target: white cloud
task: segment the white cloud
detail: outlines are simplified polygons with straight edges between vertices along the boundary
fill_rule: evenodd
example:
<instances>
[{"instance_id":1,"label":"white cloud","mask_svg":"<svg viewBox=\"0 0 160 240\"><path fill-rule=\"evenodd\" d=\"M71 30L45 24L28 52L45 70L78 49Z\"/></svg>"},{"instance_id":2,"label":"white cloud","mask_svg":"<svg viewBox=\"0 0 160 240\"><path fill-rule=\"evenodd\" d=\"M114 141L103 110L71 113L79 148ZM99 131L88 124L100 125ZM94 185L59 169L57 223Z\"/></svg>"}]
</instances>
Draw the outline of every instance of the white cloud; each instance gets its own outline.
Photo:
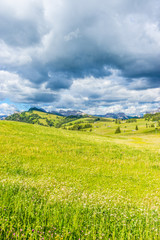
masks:
<instances>
[{"instance_id":1,"label":"white cloud","mask_svg":"<svg viewBox=\"0 0 160 240\"><path fill-rule=\"evenodd\" d=\"M95 114L104 114L107 112L124 112L127 114L133 114L145 112L153 108L158 108L159 104L160 88L148 89L141 89L146 80L135 79L129 84L127 80L116 74L120 73L113 71L111 76L106 77L97 79L92 76L84 79L75 79L70 89L64 90L59 91L60 100L48 108L54 110L55 108L60 109L58 108L75 109L79 109L88 113ZM135 85L141 90L134 90Z\"/></svg>"},{"instance_id":2,"label":"white cloud","mask_svg":"<svg viewBox=\"0 0 160 240\"><path fill-rule=\"evenodd\" d=\"M5 98L9 98L11 101L21 103L30 103L45 102L53 101L55 96L55 93L49 89L46 88L46 84L42 83L40 87L37 90L37 87L28 80L27 79L23 79L16 73L12 73L5 71L0 71L0 100L4 100Z\"/></svg>"},{"instance_id":3,"label":"white cloud","mask_svg":"<svg viewBox=\"0 0 160 240\"><path fill-rule=\"evenodd\" d=\"M8 115L13 114L16 110L17 112L17 107L16 106L12 104L3 103L1 104L0 105L0 116L3 115Z\"/></svg>"},{"instance_id":4,"label":"white cloud","mask_svg":"<svg viewBox=\"0 0 160 240\"><path fill-rule=\"evenodd\" d=\"M32 59L31 58L25 49L15 48L13 48L7 45L5 42L1 40L0 43L0 50L1 48L0 55L0 60L1 66L5 68L6 67L10 66L10 65L14 66L18 66L26 64L31 63Z\"/></svg>"}]
</instances>

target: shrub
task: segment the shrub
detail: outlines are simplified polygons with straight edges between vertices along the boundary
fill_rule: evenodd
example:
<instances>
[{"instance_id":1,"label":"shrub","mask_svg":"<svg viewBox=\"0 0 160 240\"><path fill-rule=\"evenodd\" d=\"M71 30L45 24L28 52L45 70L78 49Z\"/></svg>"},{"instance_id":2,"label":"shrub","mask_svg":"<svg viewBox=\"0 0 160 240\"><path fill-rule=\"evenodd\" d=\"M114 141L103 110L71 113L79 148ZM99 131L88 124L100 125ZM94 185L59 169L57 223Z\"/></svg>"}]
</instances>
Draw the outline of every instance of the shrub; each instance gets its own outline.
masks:
<instances>
[{"instance_id":1,"label":"shrub","mask_svg":"<svg viewBox=\"0 0 160 240\"><path fill-rule=\"evenodd\" d=\"M120 127L117 127L116 132L115 130L115 134L120 133L121 133Z\"/></svg>"}]
</instances>

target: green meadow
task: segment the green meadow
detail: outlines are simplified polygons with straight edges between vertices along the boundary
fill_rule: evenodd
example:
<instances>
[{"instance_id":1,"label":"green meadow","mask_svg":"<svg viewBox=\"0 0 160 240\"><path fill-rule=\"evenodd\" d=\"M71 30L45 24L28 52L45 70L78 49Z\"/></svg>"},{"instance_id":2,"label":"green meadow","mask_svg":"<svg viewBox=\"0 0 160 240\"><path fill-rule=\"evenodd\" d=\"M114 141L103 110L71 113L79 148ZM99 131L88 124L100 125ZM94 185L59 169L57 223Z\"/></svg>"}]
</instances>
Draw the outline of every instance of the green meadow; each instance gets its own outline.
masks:
<instances>
[{"instance_id":1,"label":"green meadow","mask_svg":"<svg viewBox=\"0 0 160 240\"><path fill-rule=\"evenodd\" d=\"M116 123L111 119L100 120L84 118L69 122L65 122L61 128L50 127L11 121L0 121L0 239L32 239L83 240L115 240L160 239L160 131L149 122L142 119L130 123L122 120L121 123ZM77 124L73 121L79 121L79 126L89 122L92 126L88 128L82 128L82 131L70 130L71 126ZM115 135L115 130L120 125L121 133ZM58 121L56 116L50 116L51 120ZM42 117L40 121L46 124L46 120ZM59 115L58 119L63 119ZM135 130L137 125L139 130Z\"/></svg>"}]
</instances>

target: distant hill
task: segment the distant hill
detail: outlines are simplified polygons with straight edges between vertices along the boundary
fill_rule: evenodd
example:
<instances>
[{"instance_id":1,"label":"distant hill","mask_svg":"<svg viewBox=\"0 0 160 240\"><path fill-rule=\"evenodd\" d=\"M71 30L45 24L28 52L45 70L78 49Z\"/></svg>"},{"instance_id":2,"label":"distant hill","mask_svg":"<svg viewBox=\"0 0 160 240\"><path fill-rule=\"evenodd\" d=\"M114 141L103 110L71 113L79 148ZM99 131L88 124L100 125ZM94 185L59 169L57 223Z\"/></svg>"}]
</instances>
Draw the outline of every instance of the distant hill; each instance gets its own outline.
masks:
<instances>
[{"instance_id":1,"label":"distant hill","mask_svg":"<svg viewBox=\"0 0 160 240\"><path fill-rule=\"evenodd\" d=\"M129 134L136 131L141 132L139 131L146 132L151 132L155 131L155 126L158 132L159 131L160 123L160 113L152 114L146 114L145 119L129 117L122 113L117 114L109 113L105 115L106 117L95 116L87 115L81 115L73 116L75 115L65 116L60 116L56 114L45 112L39 109L34 110L33 108L28 111L24 112L18 112L11 115L5 118L5 121L15 121L27 123L32 124L41 125L47 127L59 128L67 130L76 131L94 132L94 133L102 135L111 134L115 133L117 128L119 127L121 131L121 134ZM155 123L150 121L158 121ZM138 126L138 131L136 127L136 126Z\"/></svg>"},{"instance_id":2,"label":"distant hill","mask_svg":"<svg viewBox=\"0 0 160 240\"><path fill-rule=\"evenodd\" d=\"M33 107L28 110L29 112L34 111L47 112L42 108Z\"/></svg>"},{"instance_id":3,"label":"distant hill","mask_svg":"<svg viewBox=\"0 0 160 240\"><path fill-rule=\"evenodd\" d=\"M53 126L57 127L57 123L58 125L63 119L63 117L55 115L55 114L48 113L44 110L42 109L38 109L34 107L35 108L30 108L29 111L19 113L15 113L7 117L6 118L5 120L15 121L24 122L32 124L37 124L45 126Z\"/></svg>"},{"instance_id":4,"label":"distant hill","mask_svg":"<svg viewBox=\"0 0 160 240\"><path fill-rule=\"evenodd\" d=\"M145 119L149 121L159 121L160 123L160 112L155 112L157 113L146 113L144 116Z\"/></svg>"},{"instance_id":5,"label":"distant hill","mask_svg":"<svg viewBox=\"0 0 160 240\"><path fill-rule=\"evenodd\" d=\"M88 127L91 125L86 125L89 121L93 121L92 122L96 121L97 118L95 117L92 118L94 119L90 119L93 117L86 115L72 115L76 113L70 111L67 115L70 113L70 115L68 116L63 116L56 112L54 113L47 112L42 109L32 108L30 108L29 111L19 113L19 112L6 117L5 120L14 121L24 122L32 124L36 124L45 126L50 127L57 127L55 128L65 127L65 125L69 123L73 128L72 130L81 129L85 129L83 128ZM75 121L80 120L82 121L77 122ZM74 121L76 126L72 126L74 125ZM78 124L81 123L80 125ZM87 117L87 121L86 119ZM72 123L73 121L73 125Z\"/></svg>"},{"instance_id":6,"label":"distant hill","mask_svg":"<svg viewBox=\"0 0 160 240\"><path fill-rule=\"evenodd\" d=\"M103 118L95 116L88 115L83 113L84 112L76 111L62 111L62 109L59 113L55 112L53 113L44 111L43 109L31 108L30 107L29 111L19 113L19 112L13 114L5 118L7 119L4 120L12 121L16 121L23 122L31 124L35 124L42 125L48 127L63 128L69 130L71 130L92 131L92 127L94 127L94 124L98 122L103 124L104 126L105 122L113 122L113 120L111 119Z\"/></svg>"}]
</instances>

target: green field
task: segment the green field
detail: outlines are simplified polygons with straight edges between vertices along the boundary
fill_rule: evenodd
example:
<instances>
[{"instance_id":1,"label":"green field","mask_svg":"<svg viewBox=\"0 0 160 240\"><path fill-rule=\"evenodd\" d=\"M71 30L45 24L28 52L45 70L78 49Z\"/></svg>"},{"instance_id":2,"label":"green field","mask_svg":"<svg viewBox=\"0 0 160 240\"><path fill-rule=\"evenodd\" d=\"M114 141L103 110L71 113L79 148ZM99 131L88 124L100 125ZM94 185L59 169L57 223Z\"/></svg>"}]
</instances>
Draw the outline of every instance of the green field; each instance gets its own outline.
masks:
<instances>
[{"instance_id":1,"label":"green field","mask_svg":"<svg viewBox=\"0 0 160 240\"><path fill-rule=\"evenodd\" d=\"M5 121L0 121L0 239L4 240L9 239L54 239L97 240L102 239L107 240L118 239L160 239L160 134L159 130L150 126L152 122L147 122L143 119L139 119L136 123L127 123L121 120L121 124L117 124L111 120L104 120L96 121L93 117L92 122L92 132L89 128L82 131L75 131L67 130L69 123L65 123L61 128L57 128L17 122ZM119 125L121 129L121 134L115 134L115 130ZM83 125L88 119L83 118L84 123L78 123ZM51 117L53 120L58 121L56 117ZM138 131L134 130L138 124ZM146 129L146 123L150 125ZM75 124L73 120L70 124Z\"/></svg>"}]
</instances>

